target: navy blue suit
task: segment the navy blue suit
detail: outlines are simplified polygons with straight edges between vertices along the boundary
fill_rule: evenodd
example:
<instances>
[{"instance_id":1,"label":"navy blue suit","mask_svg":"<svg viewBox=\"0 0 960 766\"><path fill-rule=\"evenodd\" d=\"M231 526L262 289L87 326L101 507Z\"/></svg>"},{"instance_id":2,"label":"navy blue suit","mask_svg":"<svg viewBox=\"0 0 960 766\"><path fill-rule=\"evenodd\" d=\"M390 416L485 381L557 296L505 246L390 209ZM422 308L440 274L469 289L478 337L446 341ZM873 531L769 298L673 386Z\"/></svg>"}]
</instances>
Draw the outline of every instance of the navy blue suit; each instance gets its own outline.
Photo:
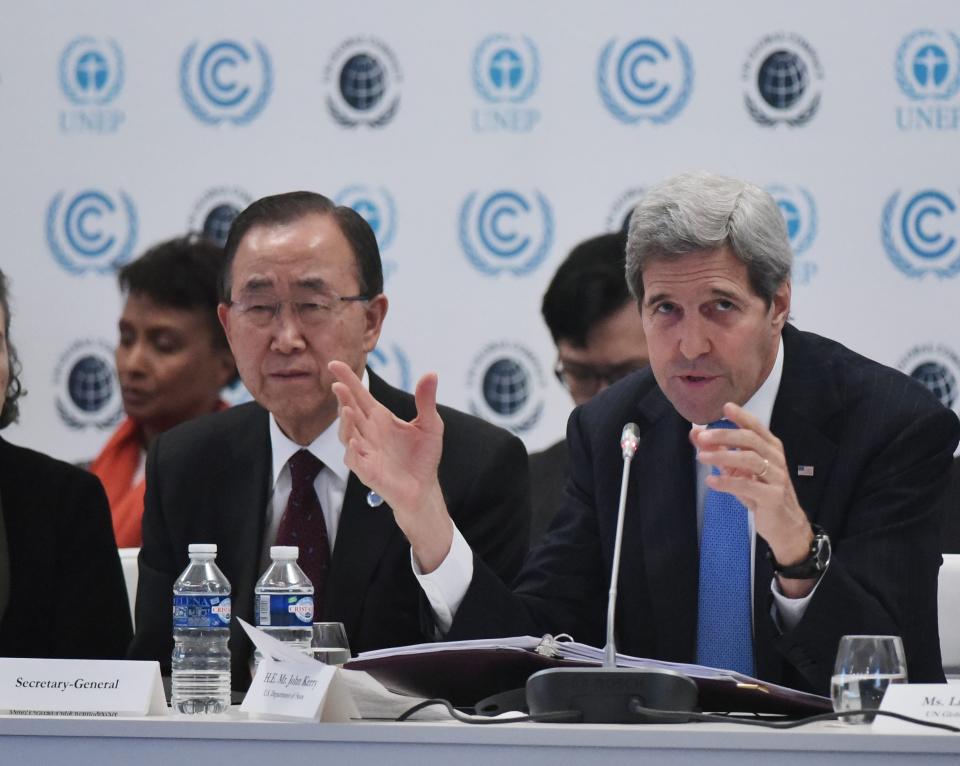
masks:
<instances>
[{"instance_id":1,"label":"navy blue suit","mask_svg":"<svg viewBox=\"0 0 960 766\"><path fill-rule=\"evenodd\" d=\"M797 627L781 634L770 615L772 569L766 557L767 544L756 538L754 589L754 648L756 673L761 679L826 694L839 638L845 634L900 634L903 638L911 681L942 681L936 606L940 520L936 506L960 432L957 417L909 377L867 359L830 340L786 326L783 332L785 362L770 428L783 443L788 467L801 506L812 520L825 528L833 542L833 559ZM688 436L690 425L674 410L647 369L632 375L575 410L567 427L572 467L562 507L543 544L530 553L512 593L475 557L475 575L447 638L568 631L580 641L602 645L621 470L619 436L624 423L635 420L643 435L630 480L617 613L618 648L625 653L671 661L692 662L695 656L698 582L698 551L694 455ZM813 476L798 476L798 466L813 466Z\"/></svg>"}]
</instances>

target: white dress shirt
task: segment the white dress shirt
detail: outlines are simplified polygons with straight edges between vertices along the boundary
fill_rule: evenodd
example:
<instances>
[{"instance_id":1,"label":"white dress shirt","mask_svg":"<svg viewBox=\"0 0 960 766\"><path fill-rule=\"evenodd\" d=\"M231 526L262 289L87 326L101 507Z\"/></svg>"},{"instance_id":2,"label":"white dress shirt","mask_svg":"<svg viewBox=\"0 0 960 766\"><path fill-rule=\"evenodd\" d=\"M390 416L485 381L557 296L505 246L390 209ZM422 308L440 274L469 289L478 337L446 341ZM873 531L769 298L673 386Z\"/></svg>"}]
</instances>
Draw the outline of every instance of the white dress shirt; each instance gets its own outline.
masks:
<instances>
[{"instance_id":1,"label":"white dress shirt","mask_svg":"<svg viewBox=\"0 0 960 766\"><path fill-rule=\"evenodd\" d=\"M261 571L265 570L270 561L269 548L275 544L277 531L292 489L292 482L288 460L301 449L306 449L323 463L323 467L315 479L314 486L323 511L331 552L334 546L350 471L344 463L344 448L338 439L339 417L309 445L303 447L287 437L280 428L274 416L270 413L269 422L273 478L272 489L268 503L264 543L261 553ZM362 380L364 387L369 388L368 375L364 369Z\"/></svg>"},{"instance_id":2,"label":"white dress shirt","mask_svg":"<svg viewBox=\"0 0 960 766\"><path fill-rule=\"evenodd\" d=\"M441 565L430 574L423 574L411 551L411 560L414 572L431 605L440 633L444 634L449 630L456 612L466 593L473 575L473 558L471 548L456 526L450 550ZM760 420L769 429L772 412L782 376L784 353L783 342L778 340L778 350L774 366L765 381L743 408ZM770 585L774 600L773 617L788 631L799 622L816 588L804 598L791 599L781 593L775 576ZM704 480L710 471L710 467L696 462L698 532L702 525L704 500L707 488ZM752 511L748 512L749 536L754 539L755 529ZM755 547L751 544L751 587L752 591Z\"/></svg>"}]
</instances>

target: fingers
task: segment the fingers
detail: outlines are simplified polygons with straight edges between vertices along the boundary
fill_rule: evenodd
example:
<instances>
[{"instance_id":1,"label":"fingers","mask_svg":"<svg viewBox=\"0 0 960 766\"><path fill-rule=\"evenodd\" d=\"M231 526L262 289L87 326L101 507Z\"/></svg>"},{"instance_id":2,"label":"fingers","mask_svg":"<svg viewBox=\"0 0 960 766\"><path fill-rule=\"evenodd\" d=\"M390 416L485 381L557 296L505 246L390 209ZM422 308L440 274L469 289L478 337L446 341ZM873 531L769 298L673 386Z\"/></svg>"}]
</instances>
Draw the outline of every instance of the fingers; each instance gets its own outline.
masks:
<instances>
[{"instance_id":1,"label":"fingers","mask_svg":"<svg viewBox=\"0 0 960 766\"><path fill-rule=\"evenodd\" d=\"M338 381L333 384L332 388L340 403L354 406L366 416L371 410L377 406L377 402L372 396L351 368L345 363L337 359L328 363L328 369ZM348 390L353 400L349 402L344 401L343 386Z\"/></svg>"},{"instance_id":2,"label":"fingers","mask_svg":"<svg viewBox=\"0 0 960 766\"><path fill-rule=\"evenodd\" d=\"M425 426L442 427L442 422L437 411L436 397L438 385L438 376L434 373L428 373L418 381L415 391L415 398L417 413L416 421Z\"/></svg>"}]
</instances>

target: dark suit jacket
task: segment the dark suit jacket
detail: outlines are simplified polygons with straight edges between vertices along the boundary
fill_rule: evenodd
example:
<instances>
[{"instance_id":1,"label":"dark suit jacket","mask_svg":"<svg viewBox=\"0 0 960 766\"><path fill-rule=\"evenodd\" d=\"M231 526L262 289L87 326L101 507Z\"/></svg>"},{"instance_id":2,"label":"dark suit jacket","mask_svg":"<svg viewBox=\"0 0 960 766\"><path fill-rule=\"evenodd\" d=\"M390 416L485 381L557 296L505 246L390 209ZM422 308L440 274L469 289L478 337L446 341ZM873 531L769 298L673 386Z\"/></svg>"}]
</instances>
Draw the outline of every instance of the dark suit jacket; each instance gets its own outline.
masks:
<instances>
[{"instance_id":1,"label":"dark suit jacket","mask_svg":"<svg viewBox=\"0 0 960 766\"><path fill-rule=\"evenodd\" d=\"M565 439L540 452L530 454L529 459L531 506L531 523L530 540L531 546L536 546L544 534L549 528L561 504L569 470L569 451Z\"/></svg>"},{"instance_id":2,"label":"dark suit jacket","mask_svg":"<svg viewBox=\"0 0 960 766\"><path fill-rule=\"evenodd\" d=\"M785 362L770 429L782 440L789 469L802 508L833 539L833 558L797 627L781 634L770 617L772 573L763 539L756 539L754 594L754 643L756 672L760 678L826 694L839 638L845 634L901 634L911 681L943 680L938 639L936 600L939 563L939 519L933 506L943 486L960 429L957 418L911 378L857 355L835 342L788 327L784 328ZM569 631L576 639L602 646L621 467L619 436L624 422L636 421L643 436L630 480L616 624L621 652L671 661L691 662L695 658L698 574L694 454L688 439L689 427L659 389L649 369L631 376L573 412L568 429L572 468L564 505L544 543L529 556L513 596L480 562L448 637ZM814 476L798 476L798 466L813 466Z\"/></svg>"},{"instance_id":3,"label":"dark suit jacket","mask_svg":"<svg viewBox=\"0 0 960 766\"><path fill-rule=\"evenodd\" d=\"M188 563L187 546L193 542L218 543L217 562L232 585L232 615L253 623L254 587L258 578L269 494L272 482L268 413L254 402L178 426L157 438L149 453L136 612L136 632L130 653L131 659L156 659L168 675L172 648L171 605L173 583ZM411 568L409 546L386 504L374 509L366 503L367 488L351 473L347 487L324 598L324 612L314 619L344 622L352 652L432 640L420 611L420 590ZM495 426L449 408L439 408L445 427L440 482L453 519L473 548L500 577L509 580L517 573L527 549L529 516L526 452L520 440ZM416 413L413 397L390 386L370 372L370 393L398 416L409 421ZM233 688L244 691L249 684L250 644L235 618L231 630Z\"/></svg>"},{"instance_id":4,"label":"dark suit jacket","mask_svg":"<svg viewBox=\"0 0 960 766\"><path fill-rule=\"evenodd\" d=\"M3 517L0 536L5 536L6 566L0 577L9 581L9 591L0 622L0 655L10 657L123 659L132 634L128 601L105 492L97 478L81 469L29 449L14 446L0 438L0 501Z\"/></svg>"},{"instance_id":5,"label":"dark suit jacket","mask_svg":"<svg viewBox=\"0 0 960 766\"><path fill-rule=\"evenodd\" d=\"M960 554L960 456L953 460L948 487L944 493L939 504L939 509L942 514L943 520L941 543L941 553Z\"/></svg>"}]
</instances>

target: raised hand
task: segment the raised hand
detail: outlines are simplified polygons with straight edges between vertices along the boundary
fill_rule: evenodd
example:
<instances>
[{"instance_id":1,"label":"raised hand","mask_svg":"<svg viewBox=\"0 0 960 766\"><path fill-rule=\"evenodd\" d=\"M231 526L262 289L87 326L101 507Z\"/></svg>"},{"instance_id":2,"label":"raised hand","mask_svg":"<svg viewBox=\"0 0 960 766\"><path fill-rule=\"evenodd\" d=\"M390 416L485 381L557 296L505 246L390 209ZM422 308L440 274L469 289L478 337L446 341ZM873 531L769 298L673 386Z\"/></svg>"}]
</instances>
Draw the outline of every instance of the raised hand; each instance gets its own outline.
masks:
<instances>
[{"instance_id":1,"label":"raised hand","mask_svg":"<svg viewBox=\"0 0 960 766\"><path fill-rule=\"evenodd\" d=\"M450 548L453 532L453 525L446 508L437 476L437 471L442 452L443 423L436 409L437 375L430 373L419 380L415 394L417 417L409 423L398 418L372 396L348 365L335 360L327 366L337 380L332 387L340 405L339 438L346 448L345 463L363 483L382 497L392 508L397 522L412 545L415 557L424 572L430 572L442 562Z\"/></svg>"}]
</instances>

